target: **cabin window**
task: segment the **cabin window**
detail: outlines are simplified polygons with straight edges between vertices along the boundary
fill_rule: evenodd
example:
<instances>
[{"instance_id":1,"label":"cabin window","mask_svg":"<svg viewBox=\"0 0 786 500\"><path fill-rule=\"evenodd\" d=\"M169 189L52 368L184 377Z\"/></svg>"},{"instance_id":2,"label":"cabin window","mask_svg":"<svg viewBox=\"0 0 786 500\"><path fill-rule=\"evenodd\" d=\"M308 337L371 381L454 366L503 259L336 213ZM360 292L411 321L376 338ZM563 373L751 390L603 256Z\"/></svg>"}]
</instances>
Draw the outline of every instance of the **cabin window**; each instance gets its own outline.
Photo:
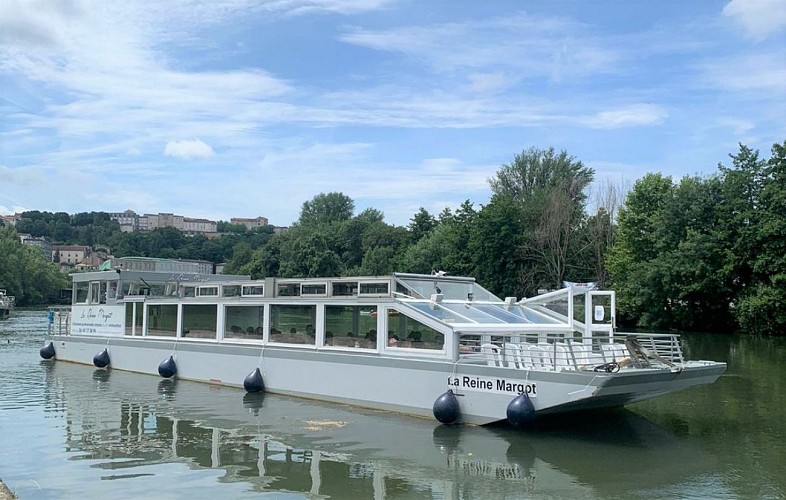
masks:
<instances>
[{"instance_id":1,"label":"cabin window","mask_svg":"<svg viewBox=\"0 0 786 500\"><path fill-rule=\"evenodd\" d=\"M376 296L389 294L389 282L370 282L368 283L359 283L359 295L371 295Z\"/></svg>"},{"instance_id":2,"label":"cabin window","mask_svg":"<svg viewBox=\"0 0 786 500\"><path fill-rule=\"evenodd\" d=\"M295 296L299 296L300 292L300 285L297 283L278 283L277 286L277 296L284 297Z\"/></svg>"},{"instance_id":3,"label":"cabin window","mask_svg":"<svg viewBox=\"0 0 786 500\"><path fill-rule=\"evenodd\" d=\"M196 287L194 286L184 286L183 289L183 297L186 298L191 298L196 297Z\"/></svg>"},{"instance_id":4,"label":"cabin window","mask_svg":"<svg viewBox=\"0 0 786 500\"><path fill-rule=\"evenodd\" d=\"M107 298L111 299L115 299L116 298L117 290L117 286L118 282L116 281L111 281L107 282Z\"/></svg>"},{"instance_id":5,"label":"cabin window","mask_svg":"<svg viewBox=\"0 0 786 500\"><path fill-rule=\"evenodd\" d=\"M315 344L315 333L316 305L271 305L270 332L270 342L300 344Z\"/></svg>"},{"instance_id":6,"label":"cabin window","mask_svg":"<svg viewBox=\"0 0 786 500\"><path fill-rule=\"evenodd\" d=\"M121 291L122 295L126 296L133 295L142 295L139 291L139 285L134 282L129 282L127 281L122 283L121 287Z\"/></svg>"},{"instance_id":7,"label":"cabin window","mask_svg":"<svg viewBox=\"0 0 786 500\"><path fill-rule=\"evenodd\" d=\"M436 330L408 316L393 309L387 309L388 328L387 341L388 347L440 350L444 350L444 335Z\"/></svg>"},{"instance_id":8,"label":"cabin window","mask_svg":"<svg viewBox=\"0 0 786 500\"><path fill-rule=\"evenodd\" d=\"M330 346L376 349L377 345L377 306L338 306L326 305L325 310L325 345Z\"/></svg>"},{"instance_id":9,"label":"cabin window","mask_svg":"<svg viewBox=\"0 0 786 500\"><path fill-rule=\"evenodd\" d=\"M225 297L236 297L240 296L241 292L241 285L223 285L222 288L222 295Z\"/></svg>"},{"instance_id":10,"label":"cabin window","mask_svg":"<svg viewBox=\"0 0 786 500\"><path fill-rule=\"evenodd\" d=\"M353 296L357 295L358 289L358 282L334 282L332 285L332 296Z\"/></svg>"},{"instance_id":11,"label":"cabin window","mask_svg":"<svg viewBox=\"0 0 786 500\"><path fill-rule=\"evenodd\" d=\"M183 308L182 329L181 336L187 338L216 339L217 311L217 305L189 304L184 304Z\"/></svg>"},{"instance_id":12,"label":"cabin window","mask_svg":"<svg viewBox=\"0 0 786 500\"><path fill-rule=\"evenodd\" d=\"M236 339L263 340L264 306L226 306L225 311L225 329L224 338L231 339Z\"/></svg>"},{"instance_id":13,"label":"cabin window","mask_svg":"<svg viewBox=\"0 0 786 500\"><path fill-rule=\"evenodd\" d=\"M74 292L75 294L74 303L87 303L88 298L89 284L88 282L75 282L74 285Z\"/></svg>"},{"instance_id":14,"label":"cabin window","mask_svg":"<svg viewBox=\"0 0 786 500\"><path fill-rule=\"evenodd\" d=\"M264 285L243 285L242 288L242 296L264 296Z\"/></svg>"},{"instance_id":15,"label":"cabin window","mask_svg":"<svg viewBox=\"0 0 786 500\"><path fill-rule=\"evenodd\" d=\"M198 295L201 297L207 296L214 297L218 296L218 287L216 286L212 286L208 287L199 287L198 290Z\"/></svg>"},{"instance_id":16,"label":"cabin window","mask_svg":"<svg viewBox=\"0 0 786 500\"><path fill-rule=\"evenodd\" d=\"M124 335L129 336L134 335L133 323L134 313L134 309L135 303L131 302L127 302L125 305L125 318L124 325L125 323Z\"/></svg>"},{"instance_id":17,"label":"cabin window","mask_svg":"<svg viewBox=\"0 0 786 500\"><path fill-rule=\"evenodd\" d=\"M143 323L143 303L127 302L125 305L125 329L124 334L129 336L134 335L141 335Z\"/></svg>"},{"instance_id":18,"label":"cabin window","mask_svg":"<svg viewBox=\"0 0 786 500\"><path fill-rule=\"evenodd\" d=\"M326 283L320 283L316 284L301 284L301 295L320 296L325 296L327 287Z\"/></svg>"},{"instance_id":19,"label":"cabin window","mask_svg":"<svg viewBox=\"0 0 786 500\"><path fill-rule=\"evenodd\" d=\"M161 304L149 304L147 307L147 335L152 336L163 336L172 337L176 336L177 316L177 305L173 304L169 304L165 305Z\"/></svg>"},{"instance_id":20,"label":"cabin window","mask_svg":"<svg viewBox=\"0 0 786 500\"><path fill-rule=\"evenodd\" d=\"M101 282L90 282L90 295L87 303L93 303L91 304L99 303L101 298Z\"/></svg>"}]
</instances>

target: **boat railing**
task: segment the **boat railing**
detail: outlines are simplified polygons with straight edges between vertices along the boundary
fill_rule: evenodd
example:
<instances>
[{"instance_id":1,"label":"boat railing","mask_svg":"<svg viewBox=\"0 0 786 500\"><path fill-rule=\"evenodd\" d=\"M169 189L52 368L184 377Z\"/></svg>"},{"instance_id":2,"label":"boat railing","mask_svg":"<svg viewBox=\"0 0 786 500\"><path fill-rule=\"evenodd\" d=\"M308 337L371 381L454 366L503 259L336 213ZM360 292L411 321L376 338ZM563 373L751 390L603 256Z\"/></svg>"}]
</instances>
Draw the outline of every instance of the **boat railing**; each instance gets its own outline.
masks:
<instances>
[{"instance_id":1,"label":"boat railing","mask_svg":"<svg viewBox=\"0 0 786 500\"><path fill-rule=\"evenodd\" d=\"M48 309L48 326L47 335L70 335L70 306L55 306Z\"/></svg>"},{"instance_id":2,"label":"boat railing","mask_svg":"<svg viewBox=\"0 0 786 500\"><path fill-rule=\"evenodd\" d=\"M476 364L515 369L550 371L598 371L615 372L622 369L661 368L671 368L685 361L678 334L639 333L635 334L621 333L598 335L590 339L568 334L562 335L554 332L498 333L493 334L459 334L459 363Z\"/></svg>"}]
</instances>

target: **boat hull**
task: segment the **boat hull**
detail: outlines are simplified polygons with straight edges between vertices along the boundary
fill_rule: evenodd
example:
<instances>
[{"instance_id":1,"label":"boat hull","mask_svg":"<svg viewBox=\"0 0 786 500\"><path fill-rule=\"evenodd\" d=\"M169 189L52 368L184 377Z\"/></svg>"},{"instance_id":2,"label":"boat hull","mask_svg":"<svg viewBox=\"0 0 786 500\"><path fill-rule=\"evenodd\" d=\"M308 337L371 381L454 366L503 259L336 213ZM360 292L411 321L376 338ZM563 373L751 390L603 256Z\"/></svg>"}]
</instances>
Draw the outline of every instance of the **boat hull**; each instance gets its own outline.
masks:
<instances>
[{"instance_id":1,"label":"boat hull","mask_svg":"<svg viewBox=\"0 0 786 500\"><path fill-rule=\"evenodd\" d=\"M92 365L94 356L107 347L112 368L158 376L158 365L172 355L177 365L177 378L241 388L246 377L259 366L267 392L296 396L418 416L433 419L433 402L450 388L458 397L462 422L481 425L506 420L507 405L523 390L529 394L538 415L595 408L614 407L700 384L711 383L722 374L726 364L693 362L677 374L666 370L639 370L614 374L588 372L521 370L494 366L454 364L443 359L389 356L363 350L318 349L314 347L268 346L217 342L182 341L116 337L108 338L72 335L50 336L55 348L57 360Z\"/></svg>"}]
</instances>

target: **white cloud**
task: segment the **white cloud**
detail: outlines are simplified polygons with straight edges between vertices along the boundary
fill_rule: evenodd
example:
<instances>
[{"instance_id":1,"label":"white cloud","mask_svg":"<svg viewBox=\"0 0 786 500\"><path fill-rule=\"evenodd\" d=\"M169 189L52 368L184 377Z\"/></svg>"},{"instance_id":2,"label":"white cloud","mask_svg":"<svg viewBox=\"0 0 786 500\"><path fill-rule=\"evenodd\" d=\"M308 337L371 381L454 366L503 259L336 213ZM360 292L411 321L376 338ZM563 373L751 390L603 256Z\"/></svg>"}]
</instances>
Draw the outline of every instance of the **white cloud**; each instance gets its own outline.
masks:
<instances>
[{"instance_id":1,"label":"white cloud","mask_svg":"<svg viewBox=\"0 0 786 500\"><path fill-rule=\"evenodd\" d=\"M469 84L469 88L472 92L485 93L503 90L508 87L513 83L512 79L503 73L477 73L468 75Z\"/></svg>"},{"instance_id":2,"label":"white cloud","mask_svg":"<svg viewBox=\"0 0 786 500\"><path fill-rule=\"evenodd\" d=\"M634 104L614 109L601 111L593 115L580 118L579 122L591 128L610 129L625 127L657 125L663 122L667 119L668 115L667 111L660 106L652 104Z\"/></svg>"},{"instance_id":3,"label":"white cloud","mask_svg":"<svg viewBox=\"0 0 786 500\"><path fill-rule=\"evenodd\" d=\"M403 27L374 31L355 27L339 37L344 42L378 50L403 53L416 61L426 61L435 71L448 72L505 68L528 78L545 77L558 81L567 77L612 72L620 58L620 52L597 37L589 26L563 18L516 14L511 16L462 22Z\"/></svg>"},{"instance_id":4,"label":"white cloud","mask_svg":"<svg viewBox=\"0 0 786 500\"><path fill-rule=\"evenodd\" d=\"M786 93L786 49L777 52L746 54L735 57L727 57L722 60L706 63L700 67L712 85L718 88L736 91L745 91L753 93L760 93L765 92L769 95L783 97Z\"/></svg>"},{"instance_id":5,"label":"white cloud","mask_svg":"<svg viewBox=\"0 0 786 500\"><path fill-rule=\"evenodd\" d=\"M215 155L215 153L212 147L199 139L192 140L172 141L168 142L165 148L164 155L184 159L200 158L202 159L209 158Z\"/></svg>"},{"instance_id":6,"label":"white cloud","mask_svg":"<svg viewBox=\"0 0 786 500\"><path fill-rule=\"evenodd\" d=\"M760 40L786 29L786 0L732 0L723 8L723 15L731 18L740 24L749 36Z\"/></svg>"}]
</instances>

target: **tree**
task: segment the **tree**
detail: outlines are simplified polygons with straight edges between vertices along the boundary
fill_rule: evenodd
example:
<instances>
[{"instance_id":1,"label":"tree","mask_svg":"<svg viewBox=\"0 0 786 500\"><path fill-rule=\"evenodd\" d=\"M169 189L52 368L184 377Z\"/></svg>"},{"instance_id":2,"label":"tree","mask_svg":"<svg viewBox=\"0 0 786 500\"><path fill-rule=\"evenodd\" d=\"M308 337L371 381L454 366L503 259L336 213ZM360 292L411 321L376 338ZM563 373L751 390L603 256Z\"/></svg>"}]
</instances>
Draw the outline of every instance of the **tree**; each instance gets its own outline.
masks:
<instances>
[{"instance_id":1,"label":"tree","mask_svg":"<svg viewBox=\"0 0 786 500\"><path fill-rule=\"evenodd\" d=\"M351 219L355 208L353 200L342 193L336 192L329 193L321 193L317 195L311 200L303 203L299 219L298 224L306 226L312 225L325 225L337 222L346 221Z\"/></svg>"},{"instance_id":2,"label":"tree","mask_svg":"<svg viewBox=\"0 0 786 500\"><path fill-rule=\"evenodd\" d=\"M433 216L424 208L420 207L417 213L413 217L408 227L411 235L412 242L417 242L432 231L438 224L437 219Z\"/></svg>"},{"instance_id":3,"label":"tree","mask_svg":"<svg viewBox=\"0 0 786 500\"><path fill-rule=\"evenodd\" d=\"M520 278L530 282L520 288L529 289L544 287L552 288L560 287L571 262L579 260L575 250L578 232L584 226L586 196L585 191L594 179L594 171L563 151L557 154L553 148L546 150L531 148L515 156L512 163L503 165L494 177L488 180L494 194L508 197L520 204L526 235L521 239L520 246L524 261Z\"/></svg>"},{"instance_id":4,"label":"tree","mask_svg":"<svg viewBox=\"0 0 786 500\"><path fill-rule=\"evenodd\" d=\"M585 189L590 185L594 178L594 170L569 155L563 149L558 155L552 147L546 150L533 147L514 156L514 161L509 164L504 164L494 177L488 180L494 194L507 195L515 200L522 201L537 195L539 191L557 188L567 195L569 199L580 206L586 198Z\"/></svg>"}]
</instances>

